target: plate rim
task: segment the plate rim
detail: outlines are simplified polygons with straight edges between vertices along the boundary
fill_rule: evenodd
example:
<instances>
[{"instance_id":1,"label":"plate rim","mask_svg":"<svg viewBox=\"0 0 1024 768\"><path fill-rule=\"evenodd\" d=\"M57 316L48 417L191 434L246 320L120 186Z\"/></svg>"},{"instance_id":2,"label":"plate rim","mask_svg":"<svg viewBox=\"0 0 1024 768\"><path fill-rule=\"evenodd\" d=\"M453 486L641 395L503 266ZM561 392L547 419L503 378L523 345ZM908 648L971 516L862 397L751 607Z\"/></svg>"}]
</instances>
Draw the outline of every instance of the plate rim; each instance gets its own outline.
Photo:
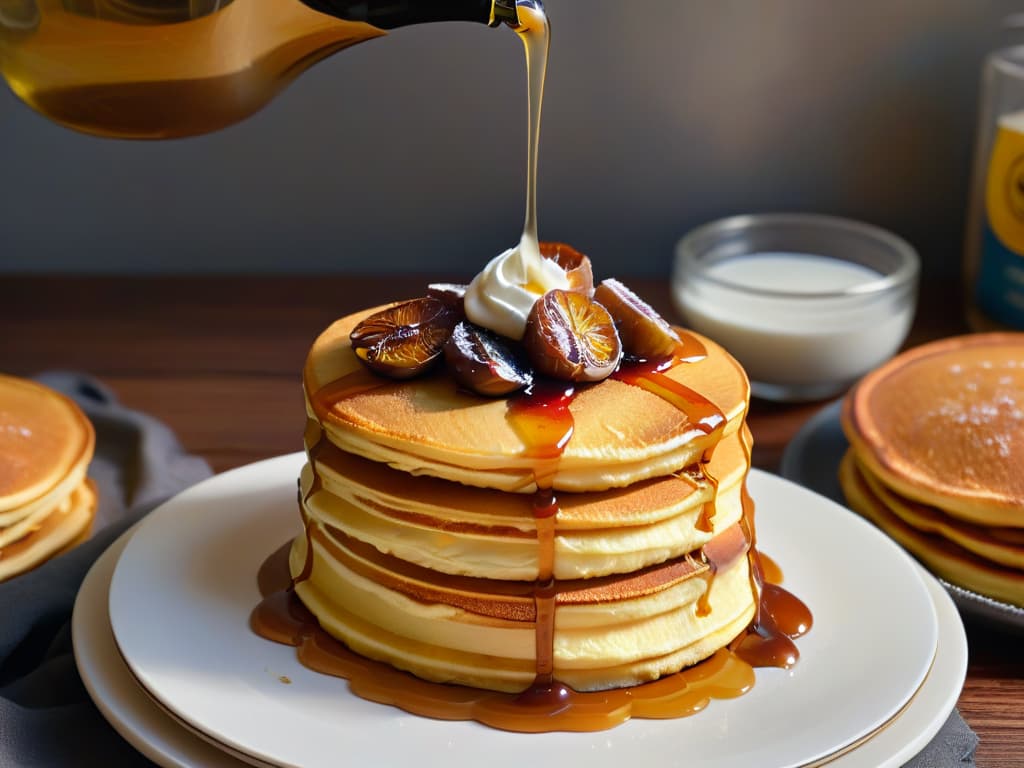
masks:
<instances>
[{"instance_id":1,"label":"plate rim","mask_svg":"<svg viewBox=\"0 0 1024 768\"><path fill-rule=\"evenodd\" d=\"M135 685L150 706L156 707L138 685L116 650L106 606L110 582L118 558L140 523L136 523L115 539L93 563L82 582L75 599L71 619L72 647L76 668L89 696L105 719L117 733L144 756L165 768L191 768L202 765L206 768L238 768L245 764L227 755L191 733L175 734L170 740L146 738L150 727L145 720L157 719L156 728L166 726L155 717L168 717L158 710L147 711L137 698L133 703L131 693L118 693L117 689L126 690L125 685ZM121 705L106 698L105 693L112 694ZM121 669L117 665L123 667L124 678L117 679ZM104 638L111 644L103 648Z\"/></svg>"},{"instance_id":2,"label":"plate rim","mask_svg":"<svg viewBox=\"0 0 1024 768\"><path fill-rule=\"evenodd\" d=\"M246 764L224 752L209 760L211 745L173 720L142 691L117 652L111 637L107 649L93 643L94 632L110 632L109 616L102 613L116 560L134 531L133 527L112 543L89 570L76 599L72 621L72 635L75 660L87 692L103 716L120 735L141 753L164 768L239 768ZM901 715L863 744L829 762L831 768L895 768L919 753L936 735L955 705L966 676L968 658L966 633L955 604L936 579L922 569L925 583L938 610L940 639L935 661L927 679ZM112 655L124 676L120 681L111 681L97 657L105 651ZM157 727L165 730L165 737L147 731L144 710L147 705L158 718ZM898 733L909 728L913 738L878 756L879 743L885 751ZM933 713L924 728L907 725L907 718L923 713L928 705ZM115 702L104 700L103 689L130 700L134 689L135 700ZM184 763L170 752L184 753L190 749L200 754L184 755ZM934 690L947 690L940 703L935 702ZM117 694L118 685L132 686L127 693ZM100 628L91 627L91 622L100 622Z\"/></svg>"},{"instance_id":3,"label":"plate rim","mask_svg":"<svg viewBox=\"0 0 1024 768\"><path fill-rule=\"evenodd\" d=\"M905 559L913 569L914 577L918 579L922 589L928 600L928 604L933 616L933 634L937 635L937 621L934 602L928 593L925 582L919 575L919 568L905 553L886 537L860 518L851 518L848 522L855 525L862 525L866 535L874 537L879 546L890 548L893 556ZM817 756L812 760L821 760L840 751L851 743L863 738L867 733L872 733L879 727L888 721L903 708L920 687L924 680L923 672L917 686L899 702L899 706L895 708L895 712L889 712L875 727L855 733L850 742L838 745L835 750ZM810 494L829 506L834 505L831 501L777 476L754 469L751 474L759 479L754 482L770 484L779 483L789 487L802 494ZM258 752L254 754L245 744L236 744L229 739L223 739L221 733L211 733L214 743L226 744L231 747L239 749L243 754L248 754L258 761L275 760L273 756ZM296 469L303 456L301 452L277 457L241 467L241 470L248 469L252 471L256 468L269 462L278 462L295 463ZM176 712L168 703L163 701L156 693L151 690L147 693L160 702L162 706L169 709L172 715L179 717L190 727L195 727L200 731L203 727L201 723L193 723L189 717ZM109 598L109 603L113 607L117 574L124 562L123 556L115 566ZM134 669L130 658L122 651L127 667L138 681L145 687L145 677L141 675ZM216 482L225 475L219 475L202 482L192 488L197 488ZM114 615L116 608L111 607L110 614L116 641L116 619ZM156 516L162 510L158 509L141 524L140 529ZM190 489L176 498L184 496L194 489ZM131 541L124 546L126 551L131 545ZM934 647L929 662L934 658Z\"/></svg>"}]
</instances>

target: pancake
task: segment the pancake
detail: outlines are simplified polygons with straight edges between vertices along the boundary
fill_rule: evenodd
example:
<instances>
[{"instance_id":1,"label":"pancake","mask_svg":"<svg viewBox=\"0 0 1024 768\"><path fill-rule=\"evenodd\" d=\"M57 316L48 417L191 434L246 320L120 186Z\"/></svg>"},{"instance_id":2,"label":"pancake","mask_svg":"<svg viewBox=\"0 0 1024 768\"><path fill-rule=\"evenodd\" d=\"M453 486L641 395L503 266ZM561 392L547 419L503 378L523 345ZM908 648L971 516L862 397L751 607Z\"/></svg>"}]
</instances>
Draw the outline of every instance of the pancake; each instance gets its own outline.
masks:
<instances>
[{"instance_id":1,"label":"pancake","mask_svg":"<svg viewBox=\"0 0 1024 768\"><path fill-rule=\"evenodd\" d=\"M961 336L925 345L900 355L864 378L845 399L841 419L858 461L885 485L907 499L929 505L969 523L987 526L1024 528L1024 382L1024 333L998 333Z\"/></svg>"},{"instance_id":2,"label":"pancake","mask_svg":"<svg viewBox=\"0 0 1024 768\"><path fill-rule=\"evenodd\" d=\"M12 526L29 518L35 517L50 510L58 503L69 496L85 477L93 453L90 449L59 482L43 494L20 506L0 513L0 529Z\"/></svg>"},{"instance_id":3,"label":"pancake","mask_svg":"<svg viewBox=\"0 0 1024 768\"><path fill-rule=\"evenodd\" d=\"M89 530L96 512L97 498L95 486L90 479L86 479L20 538L0 548L0 581L25 572L78 543Z\"/></svg>"},{"instance_id":4,"label":"pancake","mask_svg":"<svg viewBox=\"0 0 1024 768\"><path fill-rule=\"evenodd\" d=\"M885 503L876 496L861 472L851 450L847 452L840 466L839 479L848 502L853 509L867 518L911 553L936 575L953 584L986 596L1024 607L1024 571L997 565L940 536L923 532L909 525L888 509Z\"/></svg>"},{"instance_id":5,"label":"pancake","mask_svg":"<svg viewBox=\"0 0 1024 768\"><path fill-rule=\"evenodd\" d=\"M303 469L300 488L305 519L334 527L389 554L441 572L496 579L531 580L539 577L538 525L530 501L522 495L460 485L430 477L412 476L346 453L328 443L314 452L313 465ZM741 489L749 467L749 433L745 431L729 436L717 447L705 470L717 479L717 492L702 473L678 473L604 492L560 493L554 536L554 576L559 579L584 578L632 571L698 550L717 532L737 523L743 515ZM698 524L707 504L714 504L714 515L703 527ZM318 489L313 489L314 477L319 478Z\"/></svg>"},{"instance_id":6,"label":"pancake","mask_svg":"<svg viewBox=\"0 0 1024 768\"><path fill-rule=\"evenodd\" d=\"M367 372L352 351L348 335L360 320L381 308L376 308L338 320L316 339L307 358L303 377L308 417L319 423L336 447L413 474L427 474L460 483L509 491L534 491L538 461L509 418L506 399L485 399L462 391L444 373L408 381L389 381ZM721 434L709 435L681 408L647 389L611 378L579 389L568 407L573 423L572 434L549 480L554 490L597 491L669 474L693 464L721 438L740 430L749 400L749 385L740 365L715 343L695 334L688 334L708 355L697 363L675 365L663 375L721 412L725 422Z\"/></svg>"},{"instance_id":7,"label":"pancake","mask_svg":"<svg viewBox=\"0 0 1024 768\"><path fill-rule=\"evenodd\" d=\"M10 525L49 506L72 491L74 481L65 482L69 476L76 476L79 481L92 455L95 437L91 424L78 407L68 398L42 385L22 379L0 374L0 516L0 526ZM63 487L37 506L28 506L59 486Z\"/></svg>"},{"instance_id":8,"label":"pancake","mask_svg":"<svg viewBox=\"0 0 1024 768\"><path fill-rule=\"evenodd\" d=\"M536 677L536 613L533 584L447 576L439 579L434 572L384 554L335 530L317 527L309 538L296 538L291 555L293 572L304 568L309 540L313 544L312 571L315 576L296 585L296 592L318 619L322 627L357 652L411 672L424 679L513 692L527 688ZM755 609L746 554L747 543L737 525L720 534L722 562L713 580L706 578L710 566L687 557L621 577L557 583L553 649L555 678L580 691L626 686L650 680L698 662L729 642L749 624Z\"/></svg>"},{"instance_id":9,"label":"pancake","mask_svg":"<svg viewBox=\"0 0 1024 768\"><path fill-rule=\"evenodd\" d=\"M290 546L289 567L294 593L323 630L353 651L428 680L507 692L553 690L556 683L582 692L638 685L689 668L735 641L759 615L774 616L772 607L757 609L763 596L753 548L753 506L746 492L752 438L745 424L750 389L742 368L717 344L683 330L670 358L624 365L597 383L534 382L533 390L504 397L484 397L461 390L444 367L404 381L384 378L366 369L351 349L349 332L376 308L334 322L312 345L303 370L307 423L304 438L308 460L299 477L298 504L305 531ZM755 663L786 665L798 655L790 639L809 627L809 614L787 634L758 623L752 645L782 643ZM293 620L276 614L259 626L280 628Z\"/></svg>"},{"instance_id":10,"label":"pancake","mask_svg":"<svg viewBox=\"0 0 1024 768\"><path fill-rule=\"evenodd\" d=\"M969 524L950 517L940 510L901 497L889 489L862 466L858 465L861 476L875 497L890 511L911 527L925 534L935 534L992 563L1018 569L1024 569L1024 529L994 528Z\"/></svg>"}]
</instances>

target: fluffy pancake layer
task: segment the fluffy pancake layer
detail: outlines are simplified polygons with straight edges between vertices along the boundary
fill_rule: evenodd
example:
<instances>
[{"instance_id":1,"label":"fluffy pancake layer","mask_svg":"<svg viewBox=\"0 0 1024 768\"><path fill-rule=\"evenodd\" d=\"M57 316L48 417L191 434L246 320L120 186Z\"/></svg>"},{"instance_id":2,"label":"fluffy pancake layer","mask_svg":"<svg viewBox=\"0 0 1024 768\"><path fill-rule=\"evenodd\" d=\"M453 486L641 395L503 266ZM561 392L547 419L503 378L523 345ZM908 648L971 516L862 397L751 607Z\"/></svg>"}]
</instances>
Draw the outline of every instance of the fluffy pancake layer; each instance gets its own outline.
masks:
<instances>
[{"instance_id":1,"label":"fluffy pancake layer","mask_svg":"<svg viewBox=\"0 0 1024 768\"><path fill-rule=\"evenodd\" d=\"M918 347L897 357L862 380L843 401L842 424L851 445L839 475L850 506L868 517L938 574L950 582L997 599L1024 606L1024 444L1024 333L961 336Z\"/></svg>"},{"instance_id":2,"label":"fluffy pancake layer","mask_svg":"<svg viewBox=\"0 0 1024 768\"><path fill-rule=\"evenodd\" d=\"M503 691L526 690L551 663L553 678L578 690L601 690L649 681L692 665L728 644L751 623L759 593L748 560L750 523L744 485L750 465L750 435L744 424L750 388L740 366L715 343L694 336L683 342L707 352L643 376L579 386L564 405L570 418L541 416L535 424L550 444L542 451L516 420L514 399L481 397L461 391L443 371L408 381L389 381L366 371L350 349L348 332L373 309L335 322L314 342L304 369L307 462L299 481L299 501L306 532L293 543L289 563L297 594L326 631L357 652L429 679Z\"/></svg>"},{"instance_id":3,"label":"fluffy pancake layer","mask_svg":"<svg viewBox=\"0 0 1024 768\"><path fill-rule=\"evenodd\" d=\"M72 401L49 388L28 380L0 375L0 498L0 525L7 525L29 514L26 508L60 484L70 475L79 473L79 480L91 457L94 443L94 432L90 423ZM70 487L65 487L65 494L70 492ZM51 498L42 504L47 507Z\"/></svg>"},{"instance_id":4,"label":"fluffy pancake layer","mask_svg":"<svg viewBox=\"0 0 1024 768\"><path fill-rule=\"evenodd\" d=\"M951 583L986 596L1024 607L1024 570L1004 566L980 555L944 536L908 523L892 510L900 507L898 501L894 503L891 495L885 500L873 490L885 487L868 480L852 454L848 452L840 466L840 482L848 502L852 508L870 520L926 565L932 572Z\"/></svg>"},{"instance_id":5,"label":"fluffy pancake layer","mask_svg":"<svg viewBox=\"0 0 1024 768\"><path fill-rule=\"evenodd\" d=\"M539 578L538 528L529 496L459 485L429 477L412 476L343 452L329 444L314 452L314 463L303 470L300 487L305 519L340 530L391 555L445 573L497 579L528 580ZM584 578L631 571L697 550L712 538L712 531L698 528L699 519L714 504L714 530L722 530L739 521L742 515L741 487L748 468L749 434L728 436L715 451L705 471L718 480L717 492L702 472L679 473L608 491L558 495L559 513L555 522L554 577L561 579ZM319 477L319 489L314 491L314 477Z\"/></svg>"},{"instance_id":6,"label":"fluffy pancake layer","mask_svg":"<svg viewBox=\"0 0 1024 768\"><path fill-rule=\"evenodd\" d=\"M536 675L536 613L532 583L444 576L380 553L336 530L315 526L309 538L313 547L312 576L296 585L296 591L324 628L358 652L433 681L458 683L497 690L519 691L528 687ZM553 649L555 678L581 691L642 683L698 662L729 642L749 624L755 609L745 543L738 525L720 535L722 549L729 549L712 581L707 564L685 557L624 576L557 584ZM296 538L291 555L292 572L301 572L308 554L306 537Z\"/></svg>"},{"instance_id":7,"label":"fluffy pancake layer","mask_svg":"<svg viewBox=\"0 0 1024 768\"><path fill-rule=\"evenodd\" d=\"M95 487L91 480L85 479L72 492L18 538L0 547L0 581L13 577L31 569L50 558L76 545L87 536L96 512L97 498Z\"/></svg>"},{"instance_id":8,"label":"fluffy pancake layer","mask_svg":"<svg viewBox=\"0 0 1024 768\"><path fill-rule=\"evenodd\" d=\"M861 464L890 488L906 498L936 507L969 523L992 526L1024 527L1024 390L1024 333L966 335L922 346L897 357L862 380L845 400L842 419L845 431Z\"/></svg>"},{"instance_id":9,"label":"fluffy pancake layer","mask_svg":"<svg viewBox=\"0 0 1024 768\"><path fill-rule=\"evenodd\" d=\"M338 448L413 474L428 474L464 484L514 491L533 490L538 459L529 455L528 446L509 420L506 399L486 399L462 391L444 374L407 381L388 381L367 372L352 352L348 337L355 324L378 308L335 321L315 342L307 358L303 376L308 416L319 423ZM721 436L708 436L682 410L650 391L611 378L580 389L569 407L574 425L572 434L550 480L555 490L596 491L662 476L694 464ZM749 384L739 364L712 341L695 337L707 349L707 357L698 363L676 365L664 375L715 403L725 417L724 436L739 430L749 399Z\"/></svg>"},{"instance_id":10,"label":"fluffy pancake layer","mask_svg":"<svg viewBox=\"0 0 1024 768\"><path fill-rule=\"evenodd\" d=\"M91 423L71 400L46 387L31 381L0 375L0 580L20 574L74 544L88 532L96 507L95 489L85 475L93 453L95 437Z\"/></svg>"}]
</instances>

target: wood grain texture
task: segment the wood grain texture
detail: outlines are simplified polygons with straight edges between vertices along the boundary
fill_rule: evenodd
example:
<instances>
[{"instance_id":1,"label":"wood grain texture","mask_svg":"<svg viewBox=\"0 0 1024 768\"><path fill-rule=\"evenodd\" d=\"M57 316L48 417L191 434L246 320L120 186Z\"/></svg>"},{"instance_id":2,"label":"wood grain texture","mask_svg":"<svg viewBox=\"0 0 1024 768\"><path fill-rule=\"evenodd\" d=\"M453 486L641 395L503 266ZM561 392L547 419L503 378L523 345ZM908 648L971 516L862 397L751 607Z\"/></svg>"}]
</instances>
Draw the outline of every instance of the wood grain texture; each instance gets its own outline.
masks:
<instances>
[{"instance_id":1,"label":"wood grain texture","mask_svg":"<svg viewBox=\"0 0 1024 768\"><path fill-rule=\"evenodd\" d=\"M173 427L188 450L205 457L217 471L300 449L303 417L299 370L312 339L333 319L363 306L421 295L426 277L152 277L0 277L0 369L16 375L30 375L46 369L76 369L91 373L113 388L126 405L149 412ZM1024 660L1020 638L983 625L969 625L970 667L959 705L965 718L982 738L976 762L985 768L1019 768L1024 765ZM749 422L755 437L754 465L775 470L787 442L822 404L781 405L754 401ZM909 345L964 331L957 284L927 285ZM667 316L676 320L666 281L626 281Z\"/></svg>"}]
</instances>

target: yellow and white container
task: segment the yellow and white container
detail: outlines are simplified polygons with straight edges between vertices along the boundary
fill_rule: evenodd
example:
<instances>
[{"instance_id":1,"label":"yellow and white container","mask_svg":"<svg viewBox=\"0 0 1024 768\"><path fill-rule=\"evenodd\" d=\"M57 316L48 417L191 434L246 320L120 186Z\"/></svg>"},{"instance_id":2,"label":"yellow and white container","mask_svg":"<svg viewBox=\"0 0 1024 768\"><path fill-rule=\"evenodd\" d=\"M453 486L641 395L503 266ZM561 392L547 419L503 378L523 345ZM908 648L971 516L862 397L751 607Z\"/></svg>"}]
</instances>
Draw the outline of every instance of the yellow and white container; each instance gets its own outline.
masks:
<instances>
[{"instance_id":1,"label":"yellow and white container","mask_svg":"<svg viewBox=\"0 0 1024 768\"><path fill-rule=\"evenodd\" d=\"M972 193L968 221L965 264L968 289L967 301L969 322L977 331L1001 328L1024 328L1024 45L997 51L989 56L984 69Z\"/></svg>"}]
</instances>

